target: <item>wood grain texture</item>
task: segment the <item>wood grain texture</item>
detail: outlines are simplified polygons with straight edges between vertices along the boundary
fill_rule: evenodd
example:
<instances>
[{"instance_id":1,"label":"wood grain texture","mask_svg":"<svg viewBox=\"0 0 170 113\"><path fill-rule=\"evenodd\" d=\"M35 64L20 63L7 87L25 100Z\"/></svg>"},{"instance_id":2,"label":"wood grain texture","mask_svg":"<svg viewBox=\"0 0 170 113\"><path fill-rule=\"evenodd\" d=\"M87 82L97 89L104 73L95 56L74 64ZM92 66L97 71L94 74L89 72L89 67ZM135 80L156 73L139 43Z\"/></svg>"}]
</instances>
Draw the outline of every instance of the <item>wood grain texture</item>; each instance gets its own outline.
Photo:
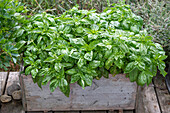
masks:
<instances>
[{"instance_id":1,"label":"wood grain texture","mask_svg":"<svg viewBox=\"0 0 170 113\"><path fill-rule=\"evenodd\" d=\"M162 113L170 113L170 95L167 89L165 82L165 78L161 75L158 74L154 79L154 82L156 89L157 96L159 101Z\"/></svg>"},{"instance_id":2,"label":"wood grain texture","mask_svg":"<svg viewBox=\"0 0 170 113\"><path fill-rule=\"evenodd\" d=\"M158 103L155 91L152 83L150 86L148 86L140 87L139 85L138 89L138 93L136 103L136 113L160 113L160 109Z\"/></svg>"},{"instance_id":3,"label":"wood grain texture","mask_svg":"<svg viewBox=\"0 0 170 113\"><path fill-rule=\"evenodd\" d=\"M14 83L19 84L19 72L10 72L9 75L6 88L5 93L6 95L7 93L7 88Z\"/></svg>"},{"instance_id":4,"label":"wood grain texture","mask_svg":"<svg viewBox=\"0 0 170 113\"><path fill-rule=\"evenodd\" d=\"M19 74L19 79L21 88L22 98L22 103L24 111L28 110L27 109L26 102L25 98L26 100L25 95L25 87L24 89L25 85L24 87L23 77L20 75Z\"/></svg>"},{"instance_id":5,"label":"wood grain texture","mask_svg":"<svg viewBox=\"0 0 170 113\"><path fill-rule=\"evenodd\" d=\"M81 111L81 113L107 113L107 111Z\"/></svg>"},{"instance_id":6,"label":"wood grain texture","mask_svg":"<svg viewBox=\"0 0 170 113\"><path fill-rule=\"evenodd\" d=\"M51 111L47 112L41 111L28 111L25 113L54 113Z\"/></svg>"},{"instance_id":7,"label":"wood grain texture","mask_svg":"<svg viewBox=\"0 0 170 113\"><path fill-rule=\"evenodd\" d=\"M128 81L130 80L124 76L126 75L120 74L113 77L109 79L102 78L99 80L94 80L92 86L90 87L86 87L84 91L79 85L75 84L71 84L70 88L71 90L70 96L69 98L65 97L63 93L59 91L59 89L55 90L52 94L50 91L48 85L44 86L42 86L42 90L35 84L32 81L31 76L28 76L22 75L23 79L22 87L24 90L25 100L23 101L26 107L26 111L45 111L43 110L52 111L66 111L89 110L97 110L128 109L133 109L135 108L136 88L137 88L136 83L132 83Z\"/></svg>"},{"instance_id":8,"label":"wood grain texture","mask_svg":"<svg viewBox=\"0 0 170 113\"><path fill-rule=\"evenodd\" d=\"M42 111L28 111L25 113L45 113Z\"/></svg>"},{"instance_id":9,"label":"wood grain texture","mask_svg":"<svg viewBox=\"0 0 170 113\"><path fill-rule=\"evenodd\" d=\"M2 95L4 89L5 83L7 76L7 72L0 72L0 95Z\"/></svg>"}]
</instances>

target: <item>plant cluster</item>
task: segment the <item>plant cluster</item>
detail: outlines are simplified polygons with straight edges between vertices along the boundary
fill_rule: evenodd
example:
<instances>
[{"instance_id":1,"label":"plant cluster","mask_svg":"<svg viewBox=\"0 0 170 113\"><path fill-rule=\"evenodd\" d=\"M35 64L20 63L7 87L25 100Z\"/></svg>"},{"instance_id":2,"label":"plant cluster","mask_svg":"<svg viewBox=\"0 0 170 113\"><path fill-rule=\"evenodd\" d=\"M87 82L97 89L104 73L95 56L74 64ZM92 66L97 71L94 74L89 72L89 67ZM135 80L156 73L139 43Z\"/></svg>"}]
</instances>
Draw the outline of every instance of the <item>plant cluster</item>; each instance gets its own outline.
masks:
<instances>
[{"instance_id":1,"label":"plant cluster","mask_svg":"<svg viewBox=\"0 0 170 113\"><path fill-rule=\"evenodd\" d=\"M161 44L166 52L166 55L168 55L168 58L166 60L167 63L170 62L170 31L169 33L170 26L170 22L169 18L170 12L170 4L168 0L153 0L141 1L142 0L131 3L131 8L134 13L141 16L144 20L144 26L147 30L149 35L153 37L154 38L153 41L157 43Z\"/></svg>"},{"instance_id":2,"label":"plant cluster","mask_svg":"<svg viewBox=\"0 0 170 113\"><path fill-rule=\"evenodd\" d=\"M14 31L14 28L18 22L17 19L21 19L22 16L19 17L21 18L15 18L20 16L16 16L19 15L21 14L18 14L22 12L24 8L21 4L21 3L15 0L1 0L0 3L0 68L6 70L8 70L7 67L10 67L10 63L12 60L15 64L17 61L17 59L19 55L17 51L17 48L14 47L15 43L14 42L14 37L13 39L12 35Z\"/></svg>"},{"instance_id":3,"label":"plant cluster","mask_svg":"<svg viewBox=\"0 0 170 113\"><path fill-rule=\"evenodd\" d=\"M114 75L118 73L126 73L130 80L132 82L136 81L138 85L150 84L153 77L157 72L157 66L161 73L165 76L166 72L164 71L165 65L163 61L166 57L163 49L160 44L152 42L152 37L147 34L146 30L141 30L143 23L142 17L137 16L131 11L129 6L124 4L120 4L110 8L107 8L100 14L93 10L79 10L77 5L76 6L57 17L48 13L37 14L31 17L28 22L21 26L17 26L14 36L17 43L16 47L19 49L19 53L24 51L24 58L23 56L26 76L31 73L34 82L36 82L40 87L50 82L50 90L53 91L58 87L67 96L69 96L70 88L70 84L77 82L83 88L91 85L94 78L99 79L103 76L108 78L110 73Z\"/></svg>"}]
</instances>

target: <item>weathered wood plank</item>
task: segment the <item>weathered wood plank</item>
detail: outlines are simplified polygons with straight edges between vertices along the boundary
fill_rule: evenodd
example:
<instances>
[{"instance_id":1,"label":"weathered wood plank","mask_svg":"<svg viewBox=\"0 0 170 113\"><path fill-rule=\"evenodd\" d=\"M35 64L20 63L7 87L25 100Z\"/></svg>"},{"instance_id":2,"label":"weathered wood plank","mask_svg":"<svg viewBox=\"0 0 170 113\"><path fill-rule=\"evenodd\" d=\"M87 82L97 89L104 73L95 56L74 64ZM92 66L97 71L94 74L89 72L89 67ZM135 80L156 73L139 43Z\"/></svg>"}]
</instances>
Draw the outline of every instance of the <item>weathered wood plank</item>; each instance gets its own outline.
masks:
<instances>
[{"instance_id":1,"label":"weathered wood plank","mask_svg":"<svg viewBox=\"0 0 170 113\"><path fill-rule=\"evenodd\" d=\"M25 113L45 113L42 111L28 111Z\"/></svg>"},{"instance_id":2,"label":"weathered wood plank","mask_svg":"<svg viewBox=\"0 0 170 113\"><path fill-rule=\"evenodd\" d=\"M7 84L5 92L6 95L7 93L7 88L14 83L19 84L19 72L10 72L8 78Z\"/></svg>"},{"instance_id":3,"label":"weathered wood plank","mask_svg":"<svg viewBox=\"0 0 170 113\"><path fill-rule=\"evenodd\" d=\"M107 111L81 111L81 113L107 113Z\"/></svg>"},{"instance_id":4,"label":"weathered wood plank","mask_svg":"<svg viewBox=\"0 0 170 113\"><path fill-rule=\"evenodd\" d=\"M7 80L7 72L0 72L0 95L2 95L4 89L6 78Z\"/></svg>"},{"instance_id":5,"label":"weathered wood plank","mask_svg":"<svg viewBox=\"0 0 170 113\"><path fill-rule=\"evenodd\" d=\"M156 96L156 94L152 83L151 85L142 87L139 86L138 89L138 91L136 103L136 113L160 113L160 110Z\"/></svg>"},{"instance_id":6,"label":"weathered wood plank","mask_svg":"<svg viewBox=\"0 0 170 113\"><path fill-rule=\"evenodd\" d=\"M170 95L167 89L165 82L165 78L161 75L158 74L154 79L154 83L156 88L156 91L160 105L162 113L170 113Z\"/></svg>"},{"instance_id":7,"label":"weathered wood plank","mask_svg":"<svg viewBox=\"0 0 170 113\"><path fill-rule=\"evenodd\" d=\"M51 111L47 112L41 111L28 111L25 113L54 113Z\"/></svg>"},{"instance_id":8,"label":"weathered wood plank","mask_svg":"<svg viewBox=\"0 0 170 113\"><path fill-rule=\"evenodd\" d=\"M74 84L73 86L74 88L72 89L73 95L71 95L73 99L72 103L72 107L77 109L81 109L82 106L82 109L91 110L102 110L121 109L134 109L134 106L135 100L133 100L136 96L136 85L133 83L129 82L129 79L125 78L125 76L120 74L114 77L112 77L109 79L111 80L102 78L101 80L95 80L93 81L93 85L90 87L85 88L85 90L82 90L80 86L78 84ZM99 105L101 107L98 107ZM97 106L98 108L96 109Z\"/></svg>"},{"instance_id":9,"label":"weathered wood plank","mask_svg":"<svg viewBox=\"0 0 170 113\"><path fill-rule=\"evenodd\" d=\"M27 109L27 105L26 107L27 104L25 98L26 100L25 95L25 87L24 89L25 85L24 87L23 77L20 75L19 74L19 79L21 88L22 98L22 103L24 111L28 110Z\"/></svg>"},{"instance_id":10,"label":"weathered wood plank","mask_svg":"<svg viewBox=\"0 0 170 113\"><path fill-rule=\"evenodd\" d=\"M4 104L2 104L0 111L0 113L25 113L24 109L23 111L22 102L20 101L12 101L12 102Z\"/></svg>"},{"instance_id":11,"label":"weathered wood plank","mask_svg":"<svg viewBox=\"0 0 170 113\"><path fill-rule=\"evenodd\" d=\"M125 109L129 110L135 108L136 88L136 83L131 83L128 78L126 78L124 74L120 74L113 77L109 79L102 78L99 80L94 80L92 86L90 87L86 87L84 91L79 85L75 84L71 84L71 88L70 86L71 91L70 96L69 98L65 97L63 93L59 91L59 89L55 90L52 94L50 91L48 85L42 87L42 90L35 84L32 81L31 76L28 76L22 75L23 79L22 87L25 91L24 92L25 98L24 103L26 107L26 111L45 111L43 110L51 111L49 110L56 111L65 111L76 110L74 111L81 110L100 110Z\"/></svg>"},{"instance_id":12,"label":"weathered wood plank","mask_svg":"<svg viewBox=\"0 0 170 113\"><path fill-rule=\"evenodd\" d=\"M78 111L55 111L57 112L53 112L56 113L81 113Z\"/></svg>"},{"instance_id":13,"label":"weathered wood plank","mask_svg":"<svg viewBox=\"0 0 170 113\"><path fill-rule=\"evenodd\" d=\"M108 111L108 113L134 113L133 110L116 110L114 111Z\"/></svg>"}]
</instances>

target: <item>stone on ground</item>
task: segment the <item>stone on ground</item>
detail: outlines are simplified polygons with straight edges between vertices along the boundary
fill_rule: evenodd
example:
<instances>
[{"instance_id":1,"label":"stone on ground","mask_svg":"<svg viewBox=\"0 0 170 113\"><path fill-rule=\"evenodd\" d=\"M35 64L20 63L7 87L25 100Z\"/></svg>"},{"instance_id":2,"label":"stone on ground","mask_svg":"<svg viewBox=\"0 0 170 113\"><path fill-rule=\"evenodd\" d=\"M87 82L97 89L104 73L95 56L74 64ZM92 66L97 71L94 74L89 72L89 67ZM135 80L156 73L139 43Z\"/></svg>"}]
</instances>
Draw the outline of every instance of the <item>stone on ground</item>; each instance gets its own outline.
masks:
<instances>
[{"instance_id":1,"label":"stone on ground","mask_svg":"<svg viewBox=\"0 0 170 113\"><path fill-rule=\"evenodd\" d=\"M19 85L15 83L11 85L7 88L7 94L11 96L14 91L17 91L21 89Z\"/></svg>"},{"instance_id":2,"label":"stone on ground","mask_svg":"<svg viewBox=\"0 0 170 113\"><path fill-rule=\"evenodd\" d=\"M22 98L21 95L21 90L17 90L19 91L14 91L12 94L13 99L16 100L20 100Z\"/></svg>"},{"instance_id":3,"label":"stone on ground","mask_svg":"<svg viewBox=\"0 0 170 113\"><path fill-rule=\"evenodd\" d=\"M2 103L7 103L11 101L12 100L11 96L5 95L1 95L1 99L0 97Z\"/></svg>"}]
</instances>

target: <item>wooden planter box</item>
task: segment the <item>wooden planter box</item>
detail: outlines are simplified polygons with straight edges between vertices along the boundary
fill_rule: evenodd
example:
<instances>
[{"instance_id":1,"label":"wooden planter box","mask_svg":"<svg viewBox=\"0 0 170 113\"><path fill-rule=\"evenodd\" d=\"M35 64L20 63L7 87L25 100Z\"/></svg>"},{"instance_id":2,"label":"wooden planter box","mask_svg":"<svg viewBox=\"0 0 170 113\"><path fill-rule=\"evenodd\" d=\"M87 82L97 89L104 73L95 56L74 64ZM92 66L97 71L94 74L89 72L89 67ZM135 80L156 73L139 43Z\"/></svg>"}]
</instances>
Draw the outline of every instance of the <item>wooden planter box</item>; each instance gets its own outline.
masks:
<instances>
[{"instance_id":1,"label":"wooden planter box","mask_svg":"<svg viewBox=\"0 0 170 113\"><path fill-rule=\"evenodd\" d=\"M93 80L93 82L92 86L87 87L83 90L79 85L75 84L71 84L70 89L70 96L69 98L64 95L59 89L56 89L52 94L49 89L49 85L44 86L43 85L41 90L36 83L35 85L32 80L30 74L29 76L21 75L20 78L22 93L23 99L22 97L23 104L25 111L69 111L90 110L131 110L135 109L135 105L136 97L137 87L136 83L131 83L128 78L126 78L124 74L119 74L114 77L110 77L109 79L102 78L99 80Z\"/></svg>"}]
</instances>

